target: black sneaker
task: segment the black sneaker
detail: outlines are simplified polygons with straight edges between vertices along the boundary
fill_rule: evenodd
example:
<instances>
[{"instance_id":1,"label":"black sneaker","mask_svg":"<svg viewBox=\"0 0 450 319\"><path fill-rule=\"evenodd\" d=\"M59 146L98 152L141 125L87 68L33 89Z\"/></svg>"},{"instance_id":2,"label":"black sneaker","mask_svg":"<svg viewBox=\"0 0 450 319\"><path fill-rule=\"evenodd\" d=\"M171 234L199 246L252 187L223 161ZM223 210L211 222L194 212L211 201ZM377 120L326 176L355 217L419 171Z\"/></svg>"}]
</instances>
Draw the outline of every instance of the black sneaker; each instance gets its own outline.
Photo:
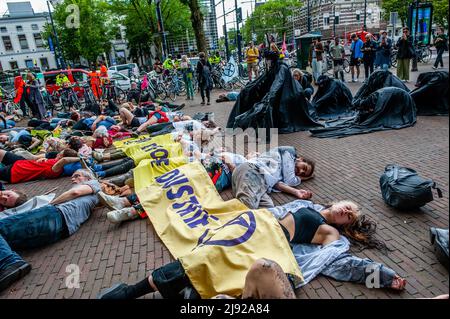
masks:
<instances>
[{"instance_id":1,"label":"black sneaker","mask_svg":"<svg viewBox=\"0 0 450 319\"><path fill-rule=\"evenodd\" d=\"M16 281L28 274L31 270L31 265L24 261L20 261L11 265L5 269L1 271L0 272L0 291L4 290Z\"/></svg>"},{"instance_id":2,"label":"black sneaker","mask_svg":"<svg viewBox=\"0 0 450 319\"><path fill-rule=\"evenodd\" d=\"M123 283L117 283L111 287L104 290L97 296L97 299L129 299L128 294L128 285Z\"/></svg>"}]
</instances>

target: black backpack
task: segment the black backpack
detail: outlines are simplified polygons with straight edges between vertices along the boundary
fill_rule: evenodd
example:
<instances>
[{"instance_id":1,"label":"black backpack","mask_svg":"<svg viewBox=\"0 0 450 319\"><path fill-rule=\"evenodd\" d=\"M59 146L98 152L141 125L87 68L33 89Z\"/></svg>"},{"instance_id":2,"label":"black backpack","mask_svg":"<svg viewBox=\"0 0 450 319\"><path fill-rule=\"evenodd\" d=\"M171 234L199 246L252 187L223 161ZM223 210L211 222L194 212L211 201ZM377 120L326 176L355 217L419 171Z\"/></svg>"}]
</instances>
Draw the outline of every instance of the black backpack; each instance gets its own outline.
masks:
<instances>
[{"instance_id":1,"label":"black backpack","mask_svg":"<svg viewBox=\"0 0 450 319\"><path fill-rule=\"evenodd\" d=\"M432 189L436 189L438 193L439 198L442 198L442 191L436 187L436 183L431 180L422 178L415 170L409 168L396 165L388 165L385 167L385 171L380 178L380 186L383 199L390 206L400 209L413 209L421 207L433 200L433 196Z\"/></svg>"}]
</instances>

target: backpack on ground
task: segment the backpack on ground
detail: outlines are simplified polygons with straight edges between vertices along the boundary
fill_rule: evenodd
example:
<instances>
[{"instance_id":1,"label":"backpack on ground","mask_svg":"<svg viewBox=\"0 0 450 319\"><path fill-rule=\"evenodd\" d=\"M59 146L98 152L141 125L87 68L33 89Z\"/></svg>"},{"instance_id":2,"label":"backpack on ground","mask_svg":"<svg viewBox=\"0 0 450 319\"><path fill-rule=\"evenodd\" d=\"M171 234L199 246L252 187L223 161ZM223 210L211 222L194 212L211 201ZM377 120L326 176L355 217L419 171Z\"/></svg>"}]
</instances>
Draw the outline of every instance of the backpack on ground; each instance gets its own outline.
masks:
<instances>
[{"instance_id":1,"label":"backpack on ground","mask_svg":"<svg viewBox=\"0 0 450 319\"><path fill-rule=\"evenodd\" d=\"M383 199L388 205L402 210L419 208L430 202L434 199L432 190L436 188L439 198L442 198L442 191L436 187L436 183L432 180L423 178L413 169L396 165L388 165L385 167L385 171L380 178L380 186Z\"/></svg>"}]
</instances>

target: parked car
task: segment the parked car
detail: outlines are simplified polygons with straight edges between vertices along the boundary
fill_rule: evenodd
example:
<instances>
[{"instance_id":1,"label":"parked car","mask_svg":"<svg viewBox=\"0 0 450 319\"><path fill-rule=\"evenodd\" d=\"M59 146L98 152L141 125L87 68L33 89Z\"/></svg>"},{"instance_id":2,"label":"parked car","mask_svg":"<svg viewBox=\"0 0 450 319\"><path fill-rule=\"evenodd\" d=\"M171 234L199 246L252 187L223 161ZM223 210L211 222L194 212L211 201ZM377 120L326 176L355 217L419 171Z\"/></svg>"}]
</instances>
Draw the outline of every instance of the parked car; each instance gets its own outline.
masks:
<instances>
[{"instance_id":1,"label":"parked car","mask_svg":"<svg viewBox=\"0 0 450 319\"><path fill-rule=\"evenodd\" d=\"M108 70L108 75L111 81L114 81L114 84L118 87L125 91L130 89L131 87L131 79L123 74L116 71Z\"/></svg>"},{"instance_id":2,"label":"parked car","mask_svg":"<svg viewBox=\"0 0 450 319\"><path fill-rule=\"evenodd\" d=\"M51 95L61 87L56 85L56 78L58 74L63 73L67 76L72 85L77 84L88 81L89 77L89 72L83 69L65 69L67 70L48 71L43 73L46 85L47 92ZM75 85L74 89L80 99L83 97L84 90L82 85Z\"/></svg>"},{"instance_id":3,"label":"parked car","mask_svg":"<svg viewBox=\"0 0 450 319\"><path fill-rule=\"evenodd\" d=\"M130 77L133 75L134 75L139 78L140 72L138 65L135 63L129 63L127 64L126 64L110 66L108 69L109 70L122 73L124 75L128 77Z\"/></svg>"}]
</instances>

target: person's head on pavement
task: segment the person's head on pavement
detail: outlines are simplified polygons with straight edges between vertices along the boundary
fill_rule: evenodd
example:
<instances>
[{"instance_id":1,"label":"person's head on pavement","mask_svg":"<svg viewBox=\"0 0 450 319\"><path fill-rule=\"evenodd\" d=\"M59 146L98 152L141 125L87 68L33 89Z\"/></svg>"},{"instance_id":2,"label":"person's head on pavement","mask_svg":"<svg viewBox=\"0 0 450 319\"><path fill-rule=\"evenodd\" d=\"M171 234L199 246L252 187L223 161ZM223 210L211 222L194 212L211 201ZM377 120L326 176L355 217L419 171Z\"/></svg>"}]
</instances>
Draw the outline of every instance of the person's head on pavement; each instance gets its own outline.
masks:
<instances>
[{"instance_id":1,"label":"person's head on pavement","mask_svg":"<svg viewBox=\"0 0 450 319\"><path fill-rule=\"evenodd\" d=\"M0 191L0 207L11 208L19 206L26 202L28 199L26 194L22 192L15 190L2 190L4 191Z\"/></svg>"},{"instance_id":2,"label":"person's head on pavement","mask_svg":"<svg viewBox=\"0 0 450 319\"><path fill-rule=\"evenodd\" d=\"M91 180L93 180L96 178L95 177L92 172L86 169L80 169L76 171L75 171L72 176L71 179L73 184L81 184Z\"/></svg>"},{"instance_id":3,"label":"person's head on pavement","mask_svg":"<svg viewBox=\"0 0 450 319\"><path fill-rule=\"evenodd\" d=\"M312 178L314 173L315 167L315 163L314 161L304 157L301 157L295 160L295 175L299 177L303 180L306 180Z\"/></svg>"}]
</instances>

